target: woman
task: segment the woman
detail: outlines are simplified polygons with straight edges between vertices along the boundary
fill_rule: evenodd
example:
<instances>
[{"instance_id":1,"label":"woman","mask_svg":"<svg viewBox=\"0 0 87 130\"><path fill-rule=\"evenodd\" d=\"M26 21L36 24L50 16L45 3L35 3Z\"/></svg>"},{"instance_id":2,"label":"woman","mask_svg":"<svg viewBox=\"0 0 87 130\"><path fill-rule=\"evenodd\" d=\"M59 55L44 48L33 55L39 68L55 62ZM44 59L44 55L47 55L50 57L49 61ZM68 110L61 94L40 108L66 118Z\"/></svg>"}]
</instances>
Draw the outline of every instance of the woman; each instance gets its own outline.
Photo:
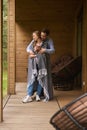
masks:
<instances>
[{"instance_id":1,"label":"woman","mask_svg":"<svg viewBox=\"0 0 87 130\"><path fill-rule=\"evenodd\" d=\"M38 83L36 89L37 87L36 101L39 101L40 100L40 96L42 89L43 88L45 99L47 102L49 99L48 86L47 79L48 81L47 77L48 79L47 74L47 64L46 57L46 53L41 54L39 53L44 47L44 49L47 48L47 44L43 44L43 43L40 36L40 32L38 31L34 31L33 34L33 39L32 43L31 50L29 53L29 58L28 73L28 80L27 91L27 95L23 100L24 103L29 102L33 101L32 100L33 91L34 87L34 82L37 80Z\"/></svg>"}]
</instances>

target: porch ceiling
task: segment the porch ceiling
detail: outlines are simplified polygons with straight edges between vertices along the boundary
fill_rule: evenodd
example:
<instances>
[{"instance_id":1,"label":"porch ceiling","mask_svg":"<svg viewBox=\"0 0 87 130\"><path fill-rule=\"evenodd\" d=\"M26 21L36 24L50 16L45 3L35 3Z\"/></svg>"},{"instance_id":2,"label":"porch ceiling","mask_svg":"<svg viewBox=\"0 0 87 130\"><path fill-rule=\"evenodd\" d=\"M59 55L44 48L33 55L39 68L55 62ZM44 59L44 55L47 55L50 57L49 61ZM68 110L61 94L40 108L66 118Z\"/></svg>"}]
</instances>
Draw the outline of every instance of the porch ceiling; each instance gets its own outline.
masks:
<instances>
[{"instance_id":1,"label":"porch ceiling","mask_svg":"<svg viewBox=\"0 0 87 130\"><path fill-rule=\"evenodd\" d=\"M69 19L74 17L75 15L76 10L81 0L18 0L18 1L16 0L16 20L40 20L44 21L42 20L46 21L47 20L52 21L54 20L55 22L56 18L58 18L57 21L58 21L62 20L66 18L66 19L68 18Z\"/></svg>"}]
</instances>

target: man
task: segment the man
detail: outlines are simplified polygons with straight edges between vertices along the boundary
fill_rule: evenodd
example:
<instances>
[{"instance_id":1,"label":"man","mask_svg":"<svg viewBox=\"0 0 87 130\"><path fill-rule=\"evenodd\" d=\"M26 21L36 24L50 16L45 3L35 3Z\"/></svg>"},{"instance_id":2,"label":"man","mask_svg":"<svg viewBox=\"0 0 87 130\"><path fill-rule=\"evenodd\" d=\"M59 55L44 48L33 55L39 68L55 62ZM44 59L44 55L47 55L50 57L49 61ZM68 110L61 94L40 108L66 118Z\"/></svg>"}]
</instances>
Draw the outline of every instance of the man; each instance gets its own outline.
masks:
<instances>
[{"instance_id":1,"label":"man","mask_svg":"<svg viewBox=\"0 0 87 130\"><path fill-rule=\"evenodd\" d=\"M53 41L49 36L50 33L48 29L42 29L41 34L41 38L43 42L43 44L47 43L47 45L48 45L46 49L42 48L44 49L41 49L40 53L46 53L47 55L47 65L48 79L48 88L49 96L50 100L53 99L53 88L52 83L51 72L51 68L50 55L51 54L55 51Z\"/></svg>"},{"instance_id":2,"label":"man","mask_svg":"<svg viewBox=\"0 0 87 130\"><path fill-rule=\"evenodd\" d=\"M46 41L48 44L48 48L47 49L43 49L42 48L41 53L47 52L46 53L50 54L54 52L55 51L53 41L49 36L50 33L48 29L43 29L41 32L41 38L44 44L45 44Z\"/></svg>"}]
</instances>

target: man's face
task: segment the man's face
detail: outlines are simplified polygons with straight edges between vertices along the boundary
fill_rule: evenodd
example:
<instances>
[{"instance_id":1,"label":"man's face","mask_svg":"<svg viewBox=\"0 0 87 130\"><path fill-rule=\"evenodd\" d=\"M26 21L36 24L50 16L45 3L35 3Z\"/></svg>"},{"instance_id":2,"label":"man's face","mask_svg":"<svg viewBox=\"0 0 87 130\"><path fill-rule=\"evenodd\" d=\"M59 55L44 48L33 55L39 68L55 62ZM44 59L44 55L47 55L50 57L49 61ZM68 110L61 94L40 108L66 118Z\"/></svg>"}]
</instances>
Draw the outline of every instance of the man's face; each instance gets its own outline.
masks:
<instances>
[{"instance_id":1,"label":"man's face","mask_svg":"<svg viewBox=\"0 0 87 130\"><path fill-rule=\"evenodd\" d=\"M44 42L47 38L47 37L46 33L41 32L41 38Z\"/></svg>"}]
</instances>

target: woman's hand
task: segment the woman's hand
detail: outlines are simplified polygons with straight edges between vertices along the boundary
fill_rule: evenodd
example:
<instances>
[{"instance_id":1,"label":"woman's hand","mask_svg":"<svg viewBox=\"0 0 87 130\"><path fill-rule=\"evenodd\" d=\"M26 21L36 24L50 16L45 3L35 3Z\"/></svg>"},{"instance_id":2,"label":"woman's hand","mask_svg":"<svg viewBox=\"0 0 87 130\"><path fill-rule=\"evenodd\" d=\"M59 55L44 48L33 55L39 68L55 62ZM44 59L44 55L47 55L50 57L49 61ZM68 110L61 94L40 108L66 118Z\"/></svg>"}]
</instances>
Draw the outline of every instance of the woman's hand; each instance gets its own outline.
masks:
<instances>
[{"instance_id":1,"label":"woman's hand","mask_svg":"<svg viewBox=\"0 0 87 130\"><path fill-rule=\"evenodd\" d=\"M36 57L36 56L32 50L30 51L29 52L29 58L33 58Z\"/></svg>"},{"instance_id":2,"label":"woman's hand","mask_svg":"<svg viewBox=\"0 0 87 130\"><path fill-rule=\"evenodd\" d=\"M34 54L29 54L29 58L35 58L37 56Z\"/></svg>"},{"instance_id":3,"label":"woman's hand","mask_svg":"<svg viewBox=\"0 0 87 130\"><path fill-rule=\"evenodd\" d=\"M32 50L30 51L29 52L29 58L35 58L36 56Z\"/></svg>"}]
</instances>

